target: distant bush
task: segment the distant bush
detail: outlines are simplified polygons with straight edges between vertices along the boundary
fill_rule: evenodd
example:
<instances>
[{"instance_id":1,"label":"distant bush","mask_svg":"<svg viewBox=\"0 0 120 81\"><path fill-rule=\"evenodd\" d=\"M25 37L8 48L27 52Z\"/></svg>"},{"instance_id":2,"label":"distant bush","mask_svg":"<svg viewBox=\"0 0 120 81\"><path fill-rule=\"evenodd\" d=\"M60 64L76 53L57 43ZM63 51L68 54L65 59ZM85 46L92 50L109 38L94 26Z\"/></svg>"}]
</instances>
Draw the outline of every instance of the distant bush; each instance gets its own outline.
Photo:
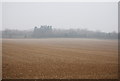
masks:
<instances>
[{"instance_id":1,"label":"distant bush","mask_svg":"<svg viewBox=\"0 0 120 81\"><path fill-rule=\"evenodd\" d=\"M29 30L24 31L16 30L9 30L11 29L3 30L2 33L2 38L90 38L105 39L118 39L118 36L120 39L120 34L119 37L117 32L109 32L109 33L98 31L92 31L85 29L53 29L52 26L50 26L44 25L46 26L42 26L39 28L35 27L34 30L28 31Z\"/></svg>"}]
</instances>

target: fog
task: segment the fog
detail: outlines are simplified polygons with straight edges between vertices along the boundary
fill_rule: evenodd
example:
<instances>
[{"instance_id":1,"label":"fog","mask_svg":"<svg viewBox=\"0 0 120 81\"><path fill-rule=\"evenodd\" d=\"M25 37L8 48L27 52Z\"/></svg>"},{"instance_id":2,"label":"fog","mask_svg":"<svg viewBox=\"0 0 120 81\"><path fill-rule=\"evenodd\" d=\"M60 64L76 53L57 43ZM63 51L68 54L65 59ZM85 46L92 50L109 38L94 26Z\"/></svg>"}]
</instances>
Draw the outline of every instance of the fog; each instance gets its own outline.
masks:
<instances>
[{"instance_id":1,"label":"fog","mask_svg":"<svg viewBox=\"0 0 120 81\"><path fill-rule=\"evenodd\" d=\"M80 29L99 30L105 32L119 31L118 30L118 7L117 3L113 2L85 2L70 2L48 2L30 2L32 3L26 2L4 2L2 5L2 13L3 25L3 30L6 29L12 29L27 30L34 29L35 26L39 27L42 25L50 25L54 28L61 29L68 29L72 28L75 29L79 28Z\"/></svg>"}]
</instances>

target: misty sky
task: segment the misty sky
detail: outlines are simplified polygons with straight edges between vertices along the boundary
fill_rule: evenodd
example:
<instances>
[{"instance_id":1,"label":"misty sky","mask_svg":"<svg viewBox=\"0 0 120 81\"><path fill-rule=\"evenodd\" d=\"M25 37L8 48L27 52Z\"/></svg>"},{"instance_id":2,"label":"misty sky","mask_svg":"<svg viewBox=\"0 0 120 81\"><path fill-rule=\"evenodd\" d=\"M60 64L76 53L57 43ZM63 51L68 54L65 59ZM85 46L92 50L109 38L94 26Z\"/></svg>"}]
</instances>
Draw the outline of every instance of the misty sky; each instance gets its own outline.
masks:
<instances>
[{"instance_id":1,"label":"misty sky","mask_svg":"<svg viewBox=\"0 0 120 81\"><path fill-rule=\"evenodd\" d=\"M88 2L84 3L82 2L75 3L77 2L58 2L60 3L50 2L45 3L39 2L40 3L34 2L30 2L32 3L26 2L4 2L2 5L2 10L3 8L2 14L3 20L2 25L3 23L3 29L18 29L23 30L32 29L36 26L40 27L40 25L51 25L55 28L59 28L60 29L65 28L63 29L74 28L85 28L91 30L99 30L107 32L118 31L118 8L117 3L113 2L97 2L99 3L92 2Z\"/></svg>"}]
</instances>

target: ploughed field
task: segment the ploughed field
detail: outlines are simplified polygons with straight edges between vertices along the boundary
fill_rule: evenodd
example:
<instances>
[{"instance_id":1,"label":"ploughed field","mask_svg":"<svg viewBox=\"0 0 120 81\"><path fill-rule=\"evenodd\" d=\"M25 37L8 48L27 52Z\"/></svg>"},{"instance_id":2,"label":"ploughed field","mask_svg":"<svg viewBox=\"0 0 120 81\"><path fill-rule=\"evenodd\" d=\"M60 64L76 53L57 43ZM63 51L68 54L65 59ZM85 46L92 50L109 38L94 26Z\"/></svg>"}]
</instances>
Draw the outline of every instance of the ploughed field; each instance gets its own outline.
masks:
<instances>
[{"instance_id":1,"label":"ploughed field","mask_svg":"<svg viewBox=\"0 0 120 81\"><path fill-rule=\"evenodd\" d=\"M99 79L113 79L117 78L118 70L118 45L117 40L108 40L88 39L81 39L73 38L75 39L69 38L48 38L44 39L3 39L2 53L3 55L3 63L2 68L3 66L3 71L2 75L4 79L9 79L11 78L18 79L20 78L25 79L68 79L66 78L73 79Z\"/></svg>"}]
</instances>

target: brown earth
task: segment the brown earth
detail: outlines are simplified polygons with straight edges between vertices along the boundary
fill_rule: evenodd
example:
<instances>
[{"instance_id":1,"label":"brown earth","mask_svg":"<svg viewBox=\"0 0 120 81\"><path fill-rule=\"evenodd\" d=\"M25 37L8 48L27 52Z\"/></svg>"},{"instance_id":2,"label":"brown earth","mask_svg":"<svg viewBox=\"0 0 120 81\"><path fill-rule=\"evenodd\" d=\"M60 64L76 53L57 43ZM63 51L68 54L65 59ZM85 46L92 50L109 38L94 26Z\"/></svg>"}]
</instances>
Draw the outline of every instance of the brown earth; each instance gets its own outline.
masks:
<instances>
[{"instance_id":1,"label":"brown earth","mask_svg":"<svg viewBox=\"0 0 120 81\"><path fill-rule=\"evenodd\" d=\"M113 79L117 78L118 70L118 44L117 40L107 40L87 39L79 39L73 38L75 39L67 38L58 38L54 39L50 38L52 39L3 39L2 53L3 55L3 66L2 64L3 70L3 74L2 74L4 79L8 79L12 78L17 79L19 78L24 79L30 78L28 79L39 79L37 78L44 79L67 79L65 78L74 79L97 79Z\"/></svg>"}]
</instances>

